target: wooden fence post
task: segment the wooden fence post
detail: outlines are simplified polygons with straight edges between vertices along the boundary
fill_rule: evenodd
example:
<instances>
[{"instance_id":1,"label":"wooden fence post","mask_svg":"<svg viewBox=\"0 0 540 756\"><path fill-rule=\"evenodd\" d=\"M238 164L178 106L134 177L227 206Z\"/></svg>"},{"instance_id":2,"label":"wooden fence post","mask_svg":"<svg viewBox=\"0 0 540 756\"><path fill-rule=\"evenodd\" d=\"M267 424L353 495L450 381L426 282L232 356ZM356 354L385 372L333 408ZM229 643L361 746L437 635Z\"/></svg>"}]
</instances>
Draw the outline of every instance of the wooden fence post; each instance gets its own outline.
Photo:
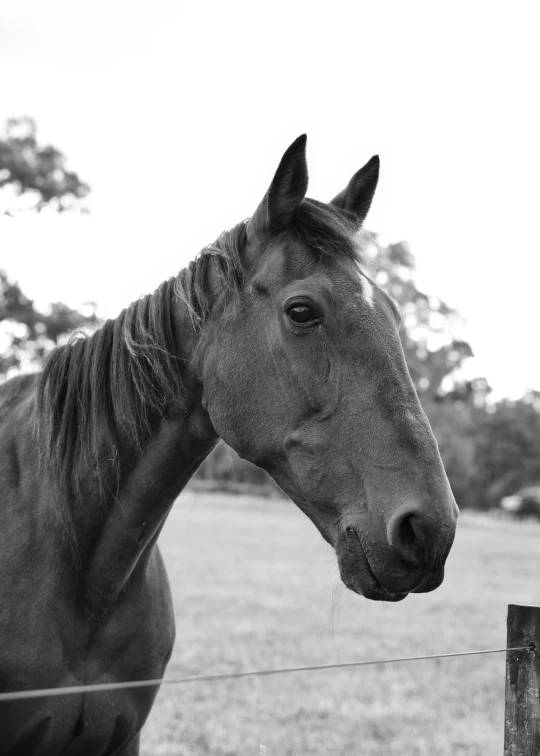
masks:
<instances>
[{"instance_id":1,"label":"wooden fence post","mask_svg":"<svg viewBox=\"0 0 540 756\"><path fill-rule=\"evenodd\" d=\"M531 606L508 605L507 622L507 647L527 646L531 649L507 652L506 661L505 728L504 756L539 756L540 750L540 606Z\"/></svg>"}]
</instances>

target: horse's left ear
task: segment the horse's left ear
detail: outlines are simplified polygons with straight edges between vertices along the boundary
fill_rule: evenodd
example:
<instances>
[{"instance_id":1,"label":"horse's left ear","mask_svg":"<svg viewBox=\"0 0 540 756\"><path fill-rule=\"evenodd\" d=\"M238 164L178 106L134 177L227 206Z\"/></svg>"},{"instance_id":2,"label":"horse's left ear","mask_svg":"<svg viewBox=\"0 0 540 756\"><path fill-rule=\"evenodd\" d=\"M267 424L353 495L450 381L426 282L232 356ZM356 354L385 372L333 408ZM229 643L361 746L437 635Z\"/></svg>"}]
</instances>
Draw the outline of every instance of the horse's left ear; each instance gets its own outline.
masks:
<instances>
[{"instance_id":1,"label":"horse's left ear","mask_svg":"<svg viewBox=\"0 0 540 756\"><path fill-rule=\"evenodd\" d=\"M269 188L254 214L249 221L247 227L248 238L253 238L259 234L277 229L286 227L293 217L296 210L306 195L308 183L308 175L306 157L306 135L304 134L296 139L289 147L284 154Z\"/></svg>"},{"instance_id":2,"label":"horse's left ear","mask_svg":"<svg viewBox=\"0 0 540 756\"><path fill-rule=\"evenodd\" d=\"M371 158L352 178L346 188L333 199L330 204L334 205L353 214L357 219L360 225L364 220L369 210L378 182L380 161L377 155Z\"/></svg>"}]
</instances>

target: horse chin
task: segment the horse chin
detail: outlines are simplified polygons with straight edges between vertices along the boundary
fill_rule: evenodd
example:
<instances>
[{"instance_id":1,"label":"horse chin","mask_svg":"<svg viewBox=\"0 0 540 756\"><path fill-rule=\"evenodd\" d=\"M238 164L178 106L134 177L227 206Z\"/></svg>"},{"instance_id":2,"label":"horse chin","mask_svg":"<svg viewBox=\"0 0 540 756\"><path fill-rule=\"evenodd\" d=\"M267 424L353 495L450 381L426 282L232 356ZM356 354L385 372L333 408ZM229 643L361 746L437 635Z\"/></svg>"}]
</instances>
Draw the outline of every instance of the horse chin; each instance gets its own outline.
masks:
<instances>
[{"instance_id":1,"label":"horse chin","mask_svg":"<svg viewBox=\"0 0 540 756\"><path fill-rule=\"evenodd\" d=\"M340 575L344 585L350 590L373 601L402 601L410 594L404 593L393 592L384 587L375 576L363 551L361 558L358 554L352 563L348 560L340 559L338 554L338 560Z\"/></svg>"},{"instance_id":2,"label":"horse chin","mask_svg":"<svg viewBox=\"0 0 540 756\"><path fill-rule=\"evenodd\" d=\"M371 600L376 601L396 602L401 601L409 595L408 593L392 593L382 586L368 566L364 574L348 575L342 572L341 576L344 584L347 588L360 595Z\"/></svg>"},{"instance_id":3,"label":"horse chin","mask_svg":"<svg viewBox=\"0 0 540 756\"><path fill-rule=\"evenodd\" d=\"M336 550L341 578L345 586L354 592L367 598L376 601L397 602L402 600L408 596L408 592L392 592L382 585L373 572L359 540L352 547L348 539L345 545L340 544Z\"/></svg>"},{"instance_id":4,"label":"horse chin","mask_svg":"<svg viewBox=\"0 0 540 756\"><path fill-rule=\"evenodd\" d=\"M438 588L442 583L444 579L444 569L442 569L435 573L430 573L420 585L411 592L415 593L425 593L430 592Z\"/></svg>"}]
</instances>

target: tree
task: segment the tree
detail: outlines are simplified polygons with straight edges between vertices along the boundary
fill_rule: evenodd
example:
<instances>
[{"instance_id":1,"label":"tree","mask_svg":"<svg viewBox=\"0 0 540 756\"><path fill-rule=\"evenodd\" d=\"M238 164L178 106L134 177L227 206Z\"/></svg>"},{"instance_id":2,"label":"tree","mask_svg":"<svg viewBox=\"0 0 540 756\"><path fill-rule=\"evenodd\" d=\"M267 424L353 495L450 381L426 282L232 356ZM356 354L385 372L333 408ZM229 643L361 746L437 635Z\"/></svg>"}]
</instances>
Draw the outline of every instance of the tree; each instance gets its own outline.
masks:
<instances>
[{"instance_id":1,"label":"tree","mask_svg":"<svg viewBox=\"0 0 540 756\"><path fill-rule=\"evenodd\" d=\"M490 412L477 412L475 419L477 433L475 455L476 477L476 489L475 494L478 506L489 508L497 505L502 496L515 493L519 489L527 485L540 484L540 419L539 392L529 391L520 400L514 401L506 399L497 403Z\"/></svg>"},{"instance_id":2,"label":"tree","mask_svg":"<svg viewBox=\"0 0 540 756\"><path fill-rule=\"evenodd\" d=\"M60 212L69 209L77 209L81 200L88 195L90 190L88 185L81 181L76 173L67 170L63 154L53 146L38 144L36 124L30 117L7 120L3 136L0 140L0 192L11 206L4 214L11 215L23 205L36 211L49 207ZM94 303L89 304L86 312L77 311L62 303L53 303L45 313L36 309L32 300L26 297L17 283L9 279L6 273L0 270L0 377L4 378L22 369L26 370L36 368L46 352L56 345L66 333L83 326L95 326L98 320Z\"/></svg>"},{"instance_id":3,"label":"tree","mask_svg":"<svg viewBox=\"0 0 540 756\"><path fill-rule=\"evenodd\" d=\"M75 310L60 302L51 304L46 313L36 309L33 301L26 297L17 283L10 280L4 272L0 270L0 378L4 378L21 371L37 369L46 353L61 342L63 336L77 329L95 327L99 320L96 312L98 306L94 303L87 303L85 313Z\"/></svg>"},{"instance_id":4,"label":"tree","mask_svg":"<svg viewBox=\"0 0 540 756\"><path fill-rule=\"evenodd\" d=\"M0 139L0 189L9 207L4 213L11 216L15 210L23 206L39 211L48 206L60 212L70 209L81 209L81 201L89 194L90 188L86 183L82 182L75 172L67 170L65 157L58 149L50 145L40 145L37 140L37 129L35 121L29 117L7 119L3 135Z\"/></svg>"},{"instance_id":5,"label":"tree","mask_svg":"<svg viewBox=\"0 0 540 756\"><path fill-rule=\"evenodd\" d=\"M454 336L454 331L461 322L460 314L439 298L420 291L414 281L415 261L406 241L384 245L376 238L368 251L370 262L373 269L372 277L398 304L403 317L400 334L410 374L421 400L443 396L456 382L454 375L466 358L473 355L470 345Z\"/></svg>"}]
</instances>

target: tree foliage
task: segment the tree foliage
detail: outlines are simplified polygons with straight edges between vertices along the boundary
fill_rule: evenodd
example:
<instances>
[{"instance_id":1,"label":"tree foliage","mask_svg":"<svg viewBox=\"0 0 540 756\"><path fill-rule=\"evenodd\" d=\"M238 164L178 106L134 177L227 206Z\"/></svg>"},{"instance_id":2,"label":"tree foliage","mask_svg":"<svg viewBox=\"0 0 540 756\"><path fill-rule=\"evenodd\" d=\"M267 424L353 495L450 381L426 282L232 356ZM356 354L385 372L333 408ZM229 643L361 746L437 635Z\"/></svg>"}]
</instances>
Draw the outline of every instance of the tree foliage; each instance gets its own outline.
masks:
<instances>
[{"instance_id":1,"label":"tree foliage","mask_svg":"<svg viewBox=\"0 0 540 756\"><path fill-rule=\"evenodd\" d=\"M371 249L372 277L398 304L403 317L400 335L411 377L421 399L439 397L446 393L445 380L453 377L466 358L473 355L471 347L468 343L455 337L454 331L461 322L460 314L436 296L428 295L418 289L414 280L415 261L406 242L391 243L385 246L376 240Z\"/></svg>"},{"instance_id":2,"label":"tree foliage","mask_svg":"<svg viewBox=\"0 0 540 756\"><path fill-rule=\"evenodd\" d=\"M81 209L81 200L87 196L90 190L89 186L80 180L78 174L67 169L65 156L55 146L39 144L37 137L37 125L31 117L7 119L3 134L0 138L0 189L8 207L4 212L9 215L21 207L31 208L39 211L46 207L52 208L61 212L70 209Z\"/></svg>"},{"instance_id":3,"label":"tree foliage","mask_svg":"<svg viewBox=\"0 0 540 756\"><path fill-rule=\"evenodd\" d=\"M46 353L60 343L63 337L77 329L97 326L98 320L96 312L97 305L89 302L85 312L75 310L60 302L51 304L46 311L37 310L33 301L26 297L18 284L10 280L4 272L0 270L0 377L8 377L19 372L37 369Z\"/></svg>"},{"instance_id":4,"label":"tree foliage","mask_svg":"<svg viewBox=\"0 0 540 756\"><path fill-rule=\"evenodd\" d=\"M59 211L78 208L80 200L87 196L90 190L88 185L81 181L75 172L67 170L65 157L58 149L50 145L39 145L36 124L30 117L8 119L0 143L0 193L10 207L4 214L12 215L14 211L23 207L39 211L46 207ZM25 295L17 283L9 279L7 273L0 270L0 378L25 370L37 369L46 352L58 344L65 335L78 328L97 324L96 305L92 303L86 307L86 313L75 310L60 302L51 304L45 311L39 311L32 300Z\"/></svg>"},{"instance_id":5,"label":"tree foliage","mask_svg":"<svg viewBox=\"0 0 540 756\"><path fill-rule=\"evenodd\" d=\"M476 449L475 460L477 483L475 494L477 506L488 509L498 503L502 496L515 493L521 487L540 482L540 392L528 391L523 398L517 401L504 400L497 403L491 412L475 412L476 438Z\"/></svg>"}]
</instances>

